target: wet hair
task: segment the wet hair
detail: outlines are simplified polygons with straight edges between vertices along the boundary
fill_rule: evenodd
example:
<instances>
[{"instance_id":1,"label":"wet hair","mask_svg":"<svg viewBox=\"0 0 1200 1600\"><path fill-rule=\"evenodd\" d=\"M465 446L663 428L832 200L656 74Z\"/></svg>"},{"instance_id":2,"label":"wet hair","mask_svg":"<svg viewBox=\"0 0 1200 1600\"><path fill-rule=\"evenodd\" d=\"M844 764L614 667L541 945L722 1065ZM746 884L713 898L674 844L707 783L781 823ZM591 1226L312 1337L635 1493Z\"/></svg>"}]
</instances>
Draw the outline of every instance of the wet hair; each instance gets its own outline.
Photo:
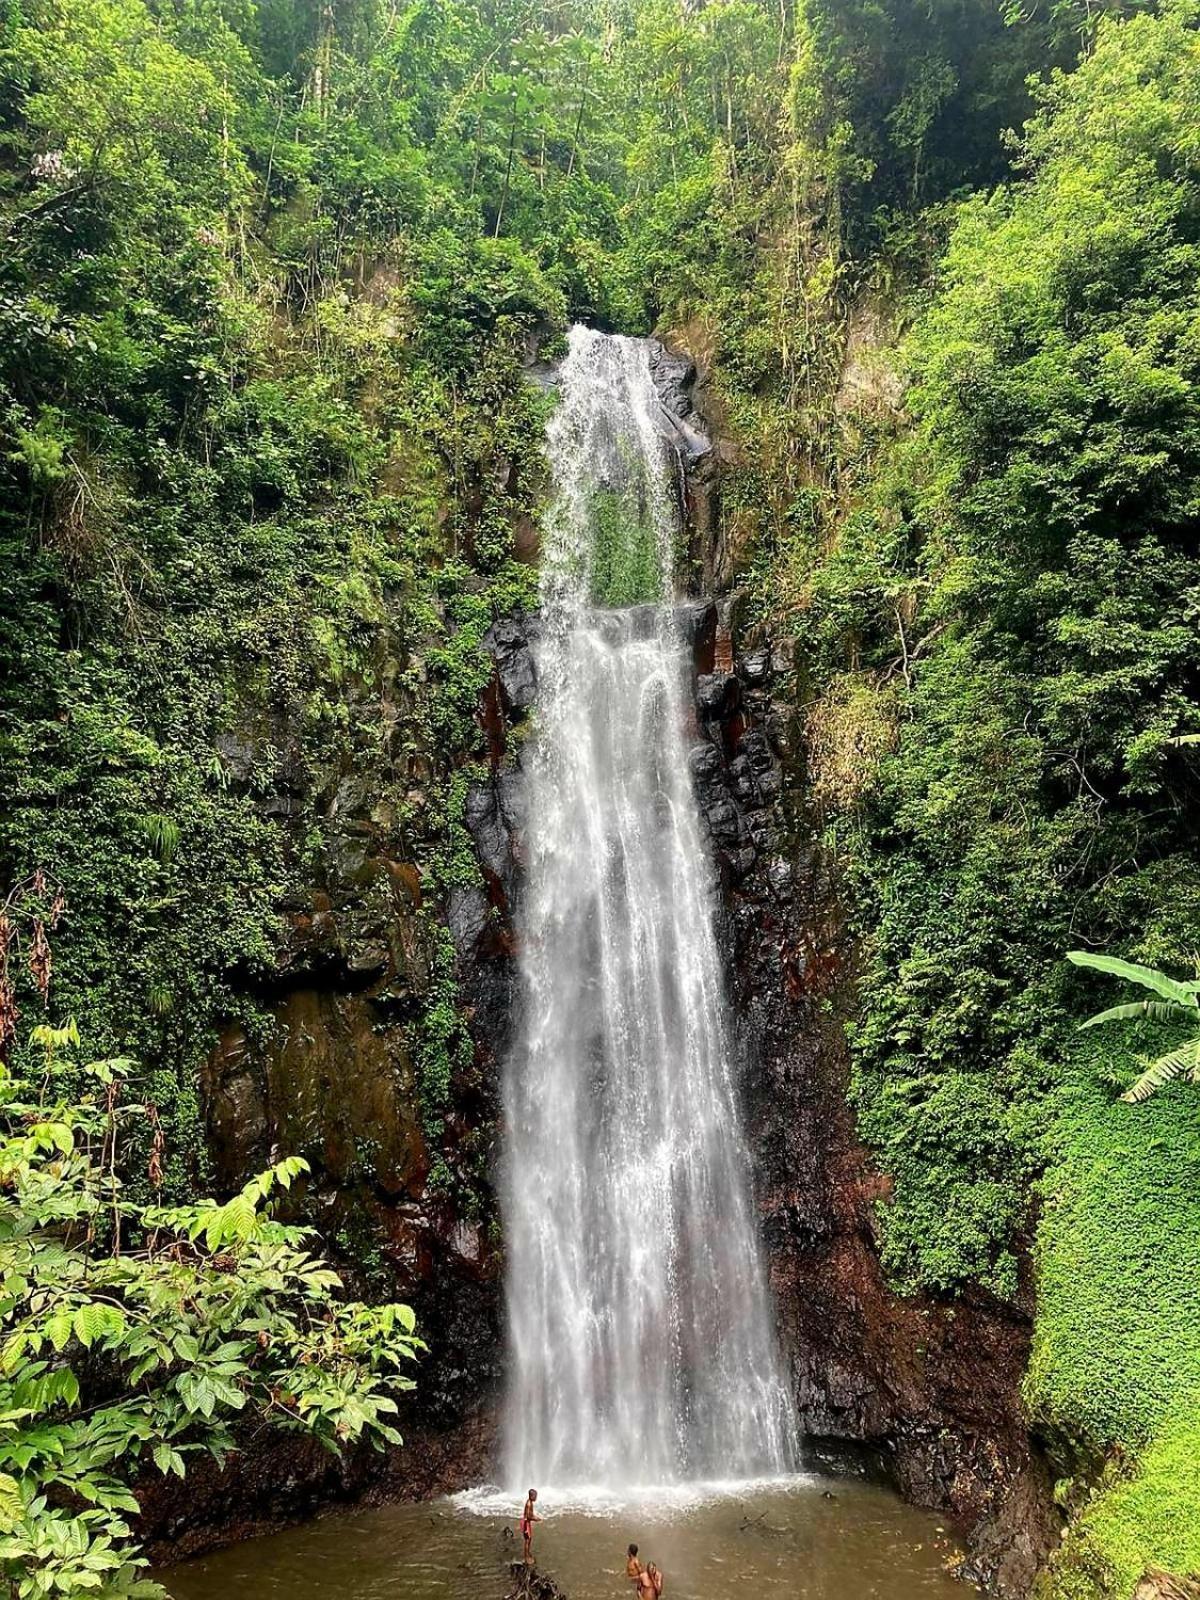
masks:
<instances>
[{"instance_id":1,"label":"wet hair","mask_svg":"<svg viewBox=\"0 0 1200 1600\"><path fill-rule=\"evenodd\" d=\"M531 1487L528 1491L528 1499L537 1499L537 1490Z\"/></svg>"},{"instance_id":2,"label":"wet hair","mask_svg":"<svg viewBox=\"0 0 1200 1600\"><path fill-rule=\"evenodd\" d=\"M631 1557L636 1557L638 1552L638 1545L635 1543L630 1543L628 1547L628 1552Z\"/></svg>"}]
</instances>

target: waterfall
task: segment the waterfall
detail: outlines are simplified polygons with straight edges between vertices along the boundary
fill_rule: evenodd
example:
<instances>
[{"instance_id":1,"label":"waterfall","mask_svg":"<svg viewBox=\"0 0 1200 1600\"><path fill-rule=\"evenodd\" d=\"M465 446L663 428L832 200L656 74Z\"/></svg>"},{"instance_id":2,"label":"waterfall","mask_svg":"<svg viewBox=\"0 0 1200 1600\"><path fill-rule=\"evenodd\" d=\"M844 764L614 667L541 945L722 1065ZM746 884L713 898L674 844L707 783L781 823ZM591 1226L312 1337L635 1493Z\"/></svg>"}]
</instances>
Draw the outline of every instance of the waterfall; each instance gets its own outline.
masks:
<instances>
[{"instance_id":1,"label":"waterfall","mask_svg":"<svg viewBox=\"0 0 1200 1600\"><path fill-rule=\"evenodd\" d=\"M526 763L527 883L519 921L522 1000L518 1042L505 1068L506 1156L503 1186L510 1376L505 1418L505 1478L512 1485L631 1487L781 1474L795 1466L795 1417L777 1351L754 1214L713 923L715 883L688 775L688 671L669 596L678 500L646 343L576 327L561 374L561 398L546 435L554 489L546 522L536 730Z\"/></svg>"}]
</instances>

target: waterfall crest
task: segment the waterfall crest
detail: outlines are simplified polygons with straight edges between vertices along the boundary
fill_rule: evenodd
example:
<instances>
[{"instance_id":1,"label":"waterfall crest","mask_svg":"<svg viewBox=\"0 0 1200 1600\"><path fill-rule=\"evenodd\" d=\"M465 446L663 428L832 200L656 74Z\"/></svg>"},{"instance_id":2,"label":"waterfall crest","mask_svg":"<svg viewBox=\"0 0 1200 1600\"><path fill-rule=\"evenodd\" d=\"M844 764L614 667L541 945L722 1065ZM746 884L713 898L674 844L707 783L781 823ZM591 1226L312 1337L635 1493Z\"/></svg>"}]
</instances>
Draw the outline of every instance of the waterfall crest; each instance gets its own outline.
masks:
<instances>
[{"instance_id":1,"label":"waterfall crest","mask_svg":"<svg viewBox=\"0 0 1200 1600\"><path fill-rule=\"evenodd\" d=\"M781 1474L795 1467L795 1416L779 1360L749 1187L749 1164L737 1102L713 918L714 874L700 831L687 760L688 699L684 652L669 602L677 500L645 343L575 328L562 371L562 397L546 436L554 489L546 524L537 726L527 765L527 885L520 919L522 1005L518 1042L504 1071L507 1142L504 1180L510 1379L505 1418L505 1477L514 1486L648 1485Z\"/></svg>"}]
</instances>

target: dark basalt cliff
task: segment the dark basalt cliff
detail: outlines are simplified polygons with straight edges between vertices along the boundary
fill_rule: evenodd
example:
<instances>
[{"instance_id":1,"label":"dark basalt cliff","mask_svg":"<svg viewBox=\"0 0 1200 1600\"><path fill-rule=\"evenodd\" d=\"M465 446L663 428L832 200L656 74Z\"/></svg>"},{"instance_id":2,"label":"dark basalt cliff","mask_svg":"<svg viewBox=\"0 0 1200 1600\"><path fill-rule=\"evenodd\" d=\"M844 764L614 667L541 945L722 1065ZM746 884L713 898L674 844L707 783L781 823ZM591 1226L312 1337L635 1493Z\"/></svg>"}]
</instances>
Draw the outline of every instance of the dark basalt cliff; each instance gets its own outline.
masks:
<instances>
[{"instance_id":1,"label":"dark basalt cliff","mask_svg":"<svg viewBox=\"0 0 1200 1600\"><path fill-rule=\"evenodd\" d=\"M792 736L792 699L776 695L770 652L763 647L739 656L718 619L711 656L699 662L697 703L703 740L693 751L693 770L721 869L723 942L727 953L731 1003L739 1028L743 1093L771 1274L810 1455L833 1464L847 1461L847 1446L867 1447L862 1459L888 1473L909 1500L950 1513L968 1536L969 1572L1008 1595L1024 1594L1056 1531L1047 1477L1031 1444L1020 1400L1032 1310L1027 1292L1015 1306L981 1294L948 1302L898 1296L887 1284L877 1249L876 1213L888 1187L857 1140L847 1097L849 1062L841 1020L852 1004L854 951L843 930L834 875L806 827Z\"/></svg>"}]
</instances>

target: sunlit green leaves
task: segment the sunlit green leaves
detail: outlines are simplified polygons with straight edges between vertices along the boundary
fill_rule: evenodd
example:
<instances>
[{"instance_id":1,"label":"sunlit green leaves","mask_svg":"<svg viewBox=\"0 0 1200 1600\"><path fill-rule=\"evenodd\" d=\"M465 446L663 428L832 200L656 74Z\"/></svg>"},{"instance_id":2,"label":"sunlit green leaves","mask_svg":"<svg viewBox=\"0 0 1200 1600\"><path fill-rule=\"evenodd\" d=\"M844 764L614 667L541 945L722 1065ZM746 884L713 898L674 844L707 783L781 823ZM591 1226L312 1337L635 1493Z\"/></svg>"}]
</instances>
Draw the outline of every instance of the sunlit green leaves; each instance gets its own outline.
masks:
<instances>
[{"instance_id":1,"label":"sunlit green leaves","mask_svg":"<svg viewBox=\"0 0 1200 1600\"><path fill-rule=\"evenodd\" d=\"M139 1509L130 1485L146 1466L182 1478L189 1454L201 1449L221 1460L236 1445L232 1425L244 1414L313 1433L332 1449L366 1436L379 1446L397 1442L395 1393L412 1385L402 1370L420 1347L409 1307L345 1304L337 1275L305 1247L306 1231L273 1219L269 1205L308 1170L298 1157L281 1160L224 1203L171 1208L135 1205L93 1155L124 1136L130 1112L117 1116L121 1062L109 1061L98 1075L110 1098L43 1108L24 1086L0 1073L0 1170L5 1176L0 1342L0 1573L22 1600L103 1590L105 1595L150 1595L126 1519ZM47 1050L78 1040L64 1031L42 1041ZM93 1393L80 1388L84 1369Z\"/></svg>"}]
</instances>

